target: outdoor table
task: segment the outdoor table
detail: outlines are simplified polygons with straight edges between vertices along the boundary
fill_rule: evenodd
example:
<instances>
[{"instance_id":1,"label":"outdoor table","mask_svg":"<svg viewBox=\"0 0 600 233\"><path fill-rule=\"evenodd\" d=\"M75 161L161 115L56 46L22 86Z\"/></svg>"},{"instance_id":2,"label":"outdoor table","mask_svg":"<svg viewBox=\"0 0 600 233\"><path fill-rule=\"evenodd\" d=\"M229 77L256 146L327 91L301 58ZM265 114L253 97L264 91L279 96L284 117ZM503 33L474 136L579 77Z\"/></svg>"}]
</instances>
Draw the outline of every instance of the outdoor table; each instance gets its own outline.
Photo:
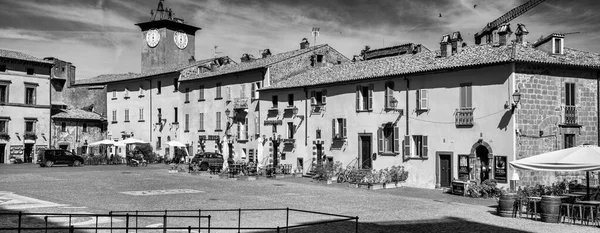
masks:
<instances>
[{"instance_id":1,"label":"outdoor table","mask_svg":"<svg viewBox=\"0 0 600 233\"><path fill-rule=\"evenodd\" d=\"M587 192L572 192L570 194L587 195Z\"/></svg>"},{"instance_id":2,"label":"outdoor table","mask_svg":"<svg viewBox=\"0 0 600 233\"><path fill-rule=\"evenodd\" d=\"M563 197L563 202L571 203L573 203L578 200L579 200L586 195L570 193L566 193L564 194L559 195L566 198L564 198ZM568 199L568 201L565 201L564 199Z\"/></svg>"}]
</instances>

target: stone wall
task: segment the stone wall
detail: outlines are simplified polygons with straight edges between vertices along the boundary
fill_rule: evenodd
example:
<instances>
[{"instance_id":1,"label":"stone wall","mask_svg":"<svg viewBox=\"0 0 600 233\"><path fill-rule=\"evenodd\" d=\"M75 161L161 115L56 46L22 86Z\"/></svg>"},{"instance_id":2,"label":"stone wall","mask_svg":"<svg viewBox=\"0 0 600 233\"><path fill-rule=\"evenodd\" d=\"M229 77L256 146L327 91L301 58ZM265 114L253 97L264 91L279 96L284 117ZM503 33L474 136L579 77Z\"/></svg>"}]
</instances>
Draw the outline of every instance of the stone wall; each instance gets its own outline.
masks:
<instances>
[{"instance_id":1,"label":"stone wall","mask_svg":"<svg viewBox=\"0 0 600 233\"><path fill-rule=\"evenodd\" d=\"M522 65L517 65L515 73L515 86L521 93L521 101L516 111L517 121L517 138L516 142L517 154L517 159L525 158L531 156L565 148L565 134L575 134L575 145L580 145L585 143L597 145L598 140L597 121L597 86L596 75L593 71L587 70L553 68L548 66ZM539 184L548 184L565 179L570 180L576 179L580 181L585 178L585 172L553 172L519 171L520 179L519 184L523 186ZM567 83L575 83L576 122L578 126L564 126L565 85Z\"/></svg>"},{"instance_id":2,"label":"stone wall","mask_svg":"<svg viewBox=\"0 0 600 233\"><path fill-rule=\"evenodd\" d=\"M68 145L68 150L74 149L78 153L85 153L85 151L81 151L81 147L87 142L87 144L103 140L105 132L102 129L102 123L97 121L79 121L64 119L54 119L52 127L53 147L57 148L61 145ZM83 132L83 123L87 124L87 128L86 132ZM62 130L62 123L66 124L65 131Z\"/></svg>"}]
</instances>

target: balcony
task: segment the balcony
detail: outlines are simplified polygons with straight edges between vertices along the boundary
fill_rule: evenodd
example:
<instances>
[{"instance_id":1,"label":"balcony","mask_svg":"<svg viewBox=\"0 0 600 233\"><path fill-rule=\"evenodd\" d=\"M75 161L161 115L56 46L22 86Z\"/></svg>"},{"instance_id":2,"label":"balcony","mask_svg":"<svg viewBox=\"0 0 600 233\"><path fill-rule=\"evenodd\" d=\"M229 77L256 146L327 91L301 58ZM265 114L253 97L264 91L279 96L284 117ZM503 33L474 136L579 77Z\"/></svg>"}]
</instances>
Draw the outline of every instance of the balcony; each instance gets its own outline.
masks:
<instances>
[{"instance_id":1,"label":"balcony","mask_svg":"<svg viewBox=\"0 0 600 233\"><path fill-rule=\"evenodd\" d=\"M38 137L37 136L35 133L36 132L25 132L24 135L24 140L37 140Z\"/></svg>"},{"instance_id":2,"label":"balcony","mask_svg":"<svg viewBox=\"0 0 600 233\"><path fill-rule=\"evenodd\" d=\"M474 124L474 120L473 113L475 109L476 108L460 108L456 110L455 117L455 124L457 128L465 128L472 127Z\"/></svg>"},{"instance_id":3,"label":"balcony","mask_svg":"<svg viewBox=\"0 0 600 233\"><path fill-rule=\"evenodd\" d=\"M236 110L241 110L248 109L248 99L246 98L235 98L234 101L234 107L232 107Z\"/></svg>"},{"instance_id":4,"label":"balcony","mask_svg":"<svg viewBox=\"0 0 600 233\"><path fill-rule=\"evenodd\" d=\"M564 109L564 119L563 123L566 125L577 125L576 107L574 106L565 106Z\"/></svg>"},{"instance_id":5,"label":"balcony","mask_svg":"<svg viewBox=\"0 0 600 233\"><path fill-rule=\"evenodd\" d=\"M277 107L274 107L269 109L268 110L267 116L270 118L273 117L277 117L279 114L279 109Z\"/></svg>"}]
</instances>

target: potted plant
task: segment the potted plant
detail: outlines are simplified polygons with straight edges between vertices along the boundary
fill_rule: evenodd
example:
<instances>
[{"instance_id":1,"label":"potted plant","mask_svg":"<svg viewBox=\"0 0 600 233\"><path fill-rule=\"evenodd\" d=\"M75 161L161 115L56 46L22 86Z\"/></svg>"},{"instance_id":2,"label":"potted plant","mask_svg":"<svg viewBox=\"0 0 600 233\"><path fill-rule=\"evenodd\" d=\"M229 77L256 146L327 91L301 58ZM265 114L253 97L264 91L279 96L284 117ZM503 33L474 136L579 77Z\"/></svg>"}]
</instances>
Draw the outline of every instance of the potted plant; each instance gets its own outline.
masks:
<instances>
[{"instance_id":1,"label":"potted plant","mask_svg":"<svg viewBox=\"0 0 600 233\"><path fill-rule=\"evenodd\" d=\"M560 219L560 206L562 202L560 194L566 193L567 184L566 180L558 183L554 183L549 186L543 186L543 193L540 205L541 208L537 210L540 212L541 221L544 222L558 223Z\"/></svg>"},{"instance_id":2,"label":"potted plant","mask_svg":"<svg viewBox=\"0 0 600 233\"><path fill-rule=\"evenodd\" d=\"M14 164L16 162L16 158L15 157L11 155L9 158L9 162L10 164Z\"/></svg>"}]
</instances>

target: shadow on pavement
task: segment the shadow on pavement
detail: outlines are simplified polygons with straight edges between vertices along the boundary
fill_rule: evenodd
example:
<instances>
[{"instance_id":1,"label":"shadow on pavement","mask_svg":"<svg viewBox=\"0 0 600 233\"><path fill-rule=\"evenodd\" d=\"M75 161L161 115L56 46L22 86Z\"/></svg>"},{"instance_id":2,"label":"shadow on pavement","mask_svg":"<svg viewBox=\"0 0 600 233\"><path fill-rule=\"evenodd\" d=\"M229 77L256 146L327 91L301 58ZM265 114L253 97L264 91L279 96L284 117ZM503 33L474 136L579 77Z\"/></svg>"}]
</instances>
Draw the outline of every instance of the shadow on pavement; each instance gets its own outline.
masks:
<instances>
[{"instance_id":1,"label":"shadow on pavement","mask_svg":"<svg viewBox=\"0 0 600 233\"><path fill-rule=\"evenodd\" d=\"M440 219L430 219L411 221L399 221L371 222L367 223L363 222L359 222L358 227L358 232L431 232L504 232L524 233L529 231L524 231L510 228L497 226L484 223L470 221L465 219L453 217L447 217ZM288 232L300 233L341 232L348 233L355 232L356 226L354 221L349 221L299 228L289 229ZM275 231L259 231L262 232L277 232ZM279 232L286 232L284 229Z\"/></svg>"},{"instance_id":2,"label":"shadow on pavement","mask_svg":"<svg viewBox=\"0 0 600 233\"><path fill-rule=\"evenodd\" d=\"M17 230L8 231L4 229L11 228L17 228L19 225L19 220L18 215L19 211L9 210L0 207L0 232L17 232ZM44 228L46 227L51 228L62 227L66 226L54 222L50 219L46 222L43 216L27 216L23 215L21 218L21 227L32 228ZM45 232L44 230L29 230L27 231L20 231L23 232ZM67 230L49 230L47 232L64 232Z\"/></svg>"}]
</instances>

